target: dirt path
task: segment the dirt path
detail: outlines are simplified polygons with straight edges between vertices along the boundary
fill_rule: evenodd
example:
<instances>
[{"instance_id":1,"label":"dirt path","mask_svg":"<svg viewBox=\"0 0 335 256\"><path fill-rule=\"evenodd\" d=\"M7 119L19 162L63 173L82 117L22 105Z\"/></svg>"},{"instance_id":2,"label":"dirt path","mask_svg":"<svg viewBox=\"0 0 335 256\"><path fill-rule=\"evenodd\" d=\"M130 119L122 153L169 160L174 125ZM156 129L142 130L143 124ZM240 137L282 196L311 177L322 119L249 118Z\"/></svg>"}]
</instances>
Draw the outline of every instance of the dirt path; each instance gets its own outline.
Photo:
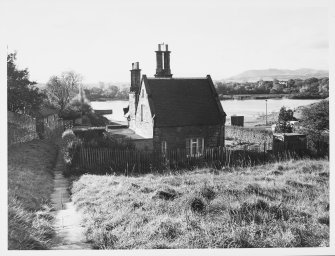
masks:
<instances>
[{"instance_id":1,"label":"dirt path","mask_svg":"<svg viewBox=\"0 0 335 256\"><path fill-rule=\"evenodd\" d=\"M81 225L82 216L76 209L70 199L70 196L67 190L69 183L69 181L63 176L62 171L65 168L61 152L59 152L55 169L54 187L54 191L51 197L52 204L55 209L55 226L56 234L51 249L92 249L90 244L86 242L86 240L83 227Z\"/></svg>"}]
</instances>

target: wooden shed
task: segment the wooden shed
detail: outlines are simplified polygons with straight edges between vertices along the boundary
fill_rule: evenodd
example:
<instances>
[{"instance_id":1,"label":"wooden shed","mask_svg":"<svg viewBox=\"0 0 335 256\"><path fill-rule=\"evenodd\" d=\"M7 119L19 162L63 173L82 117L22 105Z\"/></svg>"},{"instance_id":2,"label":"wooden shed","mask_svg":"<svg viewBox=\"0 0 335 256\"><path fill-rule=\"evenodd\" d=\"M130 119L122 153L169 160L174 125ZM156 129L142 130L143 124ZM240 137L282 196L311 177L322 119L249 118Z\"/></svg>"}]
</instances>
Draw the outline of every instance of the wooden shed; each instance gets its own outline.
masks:
<instances>
[{"instance_id":1,"label":"wooden shed","mask_svg":"<svg viewBox=\"0 0 335 256\"><path fill-rule=\"evenodd\" d=\"M273 153L277 154L278 153L286 151L292 151L300 153L301 152L305 151L307 148L307 141L306 136L305 134L291 133L276 133L274 134L273 135Z\"/></svg>"},{"instance_id":2,"label":"wooden shed","mask_svg":"<svg viewBox=\"0 0 335 256\"><path fill-rule=\"evenodd\" d=\"M244 125L244 116L231 116L231 125L234 126L239 126L243 127Z\"/></svg>"}]
</instances>

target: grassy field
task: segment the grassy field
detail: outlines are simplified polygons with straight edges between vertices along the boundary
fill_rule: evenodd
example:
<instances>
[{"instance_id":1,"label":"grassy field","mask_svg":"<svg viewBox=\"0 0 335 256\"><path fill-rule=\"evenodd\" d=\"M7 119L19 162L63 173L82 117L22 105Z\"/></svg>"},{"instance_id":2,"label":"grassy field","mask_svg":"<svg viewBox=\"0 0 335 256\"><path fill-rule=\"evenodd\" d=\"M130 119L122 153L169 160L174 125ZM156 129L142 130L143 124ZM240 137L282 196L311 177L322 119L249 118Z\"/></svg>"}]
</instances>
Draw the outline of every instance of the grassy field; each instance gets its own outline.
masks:
<instances>
[{"instance_id":1,"label":"grassy field","mask_svg":"<svg viewBox=\"0 0 335 256\"><path fill-rule=\"evenodd\" d=\"M325 160L293 160L291 161L247 168L217 170L205 169L163 175L153 174L139 177L83 175L73 183L72 194L75 205L83 211L87 238L99 249L177 248L211 248L284 247L310 247L329 246L329 163Z\"/></svg>"},{"instance_id":2,"label":"grassy field","mask_svg":"<svg viewBox=\"0 0 335 256\"><path fill-rule=\"evenodd\" d=\"M53 234L52 222L53 218L50 212L51 208L49 200L51 194L53 190L53 176L52 169L56 159L57 152L56 148L53 144L37 140L12 146L8 150L8 240L8 249L48 249L49 241Z\"/></svg>"}]
</instances>

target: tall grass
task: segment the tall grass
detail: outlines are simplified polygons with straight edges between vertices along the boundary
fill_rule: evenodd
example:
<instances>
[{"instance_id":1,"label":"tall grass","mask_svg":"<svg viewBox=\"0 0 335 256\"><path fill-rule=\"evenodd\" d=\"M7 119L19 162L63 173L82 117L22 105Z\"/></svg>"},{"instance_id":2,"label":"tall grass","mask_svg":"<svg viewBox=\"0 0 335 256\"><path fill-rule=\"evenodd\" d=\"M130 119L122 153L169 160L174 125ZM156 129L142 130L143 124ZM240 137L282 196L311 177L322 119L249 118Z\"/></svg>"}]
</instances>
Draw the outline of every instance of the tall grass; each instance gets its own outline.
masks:
<instances>
[{"instance_id":1,"label":"tall grass","mask_svg":"<svg viewBox=\"0 0 335 256\"><path fill-rule=\"evenodd\" d=\"M83 211L87 237L99 249L177 248L213 248L280 247L329 246L329 163L325 160L292 160L255 167L239 168L225 168L221 170L207 169L161 174L149 174L141 177L83 175L78 181L74 182L72 190L74 204Z\"/></svg>"},{"instance_id":2,"label":"tall grass","mask_svg":"<svg viewBox=\"0 0 335 256\"><path fill-rule=\"evenodd\" d=\"M46 141L33 140L29 142L15 145L8 148L8 154L8 247L10 249L47 249L51 238L54 233L52 226L52 222L53 218L51 214L50 196L53 191L53 176L52 169L56 159L57 152L56 147Z\"/></svg>"}]
</instances>

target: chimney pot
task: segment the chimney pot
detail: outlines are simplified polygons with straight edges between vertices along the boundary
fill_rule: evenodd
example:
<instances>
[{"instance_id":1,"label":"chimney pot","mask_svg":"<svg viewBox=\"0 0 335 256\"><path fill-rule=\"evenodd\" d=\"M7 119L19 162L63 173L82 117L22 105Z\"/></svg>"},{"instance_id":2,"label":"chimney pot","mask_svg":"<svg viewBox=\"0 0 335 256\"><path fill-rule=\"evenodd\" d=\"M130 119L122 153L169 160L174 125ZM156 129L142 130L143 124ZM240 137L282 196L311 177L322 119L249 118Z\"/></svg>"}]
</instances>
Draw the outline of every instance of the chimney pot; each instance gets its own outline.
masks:
<instances>
[{"instance_id":1,"label":"chimney pot","mask_svg":"<svg viewBox=\"0 0 335 256\"><path fill-rule=\"evenodd\" d=\"M168 51L168 44L166 44L166 51Z\"/></svg>"},{"instance_id":2,"label":"chimney pot","mask_svg":"<svg viewBox=\"0 0 335 256\"><path fill-rule=\"evenodd\" d=\"M161 44L158 44L158 51L161 51Z\"/></svg>"}]
</instances>

